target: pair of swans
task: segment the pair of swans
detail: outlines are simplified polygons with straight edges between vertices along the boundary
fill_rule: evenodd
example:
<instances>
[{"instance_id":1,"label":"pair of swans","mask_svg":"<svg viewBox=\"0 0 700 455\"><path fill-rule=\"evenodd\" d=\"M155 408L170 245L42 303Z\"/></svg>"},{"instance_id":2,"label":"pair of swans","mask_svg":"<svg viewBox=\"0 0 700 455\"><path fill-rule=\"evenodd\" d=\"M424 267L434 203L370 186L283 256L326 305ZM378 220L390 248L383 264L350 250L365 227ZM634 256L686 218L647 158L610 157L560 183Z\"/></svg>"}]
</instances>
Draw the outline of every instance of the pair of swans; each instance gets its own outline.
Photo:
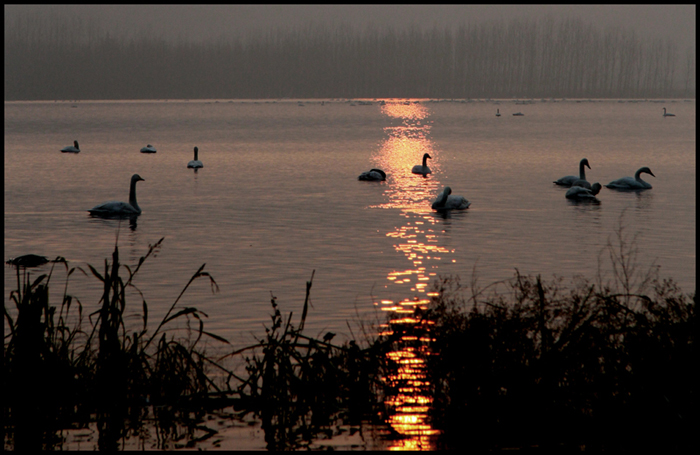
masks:
<instances>
[{"instance_id":1,"label":"pair of swans","mask_svg":"<svg viewBox=\"0 0 700 455\"><path fill-rule=\"evenodd\" d=\"M382 181L386 180L386 174L383 170L375 168L364 172L358 176L358 180L367 181ZM422 160L422 164L413 166L411 173L422 175L425 176L428 174L433 173L427 165L427 160L432 158L428 153L424 153Z\"/></svg>"}]
</instances>

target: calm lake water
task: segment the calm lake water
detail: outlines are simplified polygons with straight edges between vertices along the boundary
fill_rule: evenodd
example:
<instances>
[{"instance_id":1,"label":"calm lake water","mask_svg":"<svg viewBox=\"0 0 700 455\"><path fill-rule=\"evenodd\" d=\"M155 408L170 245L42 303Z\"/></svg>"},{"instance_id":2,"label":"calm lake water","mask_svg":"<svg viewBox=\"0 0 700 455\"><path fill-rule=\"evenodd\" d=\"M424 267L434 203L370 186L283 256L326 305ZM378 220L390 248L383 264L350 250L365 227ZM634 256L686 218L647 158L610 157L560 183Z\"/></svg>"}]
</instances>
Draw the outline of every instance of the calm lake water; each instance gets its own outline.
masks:
<instances>
[{"instance_id":1,"label":"calm lake water","mask_svg":"<svg viewBox=\"0 0 700 455\"><path fill-rule=\"evenodd\" d=\"M159 322L202 263L221 288L215 295L206 279L195 281L179 305L194 306L208 314L206 329L230 340L234 349L252 344L270 322L271 296L298 322L308 281L314 272L307 329L311 336L335 331L338 343L360 336L357 322L384 319L382 310L428 300L431 285L438 276L456 275L468 286L474 272L480 287L521 274L563 277L566 284L579 275L595 281L599 266L605 280L613 279L606 247L622 219L626 234L636 237L639 271L658 264L661 276L673 278L687 294L696 291L696 101L635 102L627 101L486 101L388 100L384 103L341 100L5 103L5 259L29 253L66 258L73 267L91 264L102 271L118 240L122 262L133 266L161 236L165 239L158 253L141 267L135 282L148 303L150 322ZM600 191L600 204L575 204L564 197L566 190L551 183L564 175L578 174L579 160L589 159L588 181L605 184L648 165L657 177L643 176L654 188L643 192ZM135 172L145 179L136 186L142 213L136 223L91 218L86 210L106 200L128 200L129 180ZM97 278L77 273L70 278L69 291L93 312L102 292ZM472 202L470 208L445 217L431 210L430 203L445 186ZM377 166L389 174L385 182L358 182L358 174ZM427 151L432 174L425 178L409 172ZM133 291L127 313L135 324L141 311L141 297ZM16 286L15 269L5 266L5 303ZM243 436L255 448L264 448L259 427ZM204 169L187 169L196 145ZM58 151L78 139L82 153L64 154ZM52 286L52 303L59 304L62 285ZM156 155L138 152L147 143L157 147ZM53 278L62 284L66 274L59 269ZM240 439L222 437L240 449ZM45 265L32 272L35 277L49 269ZM662 118L663 106L676 117Z\"/></svg>"},{"instance_id":2,"label":"calm lake water","mask_svg":"<svg viewBox=\"0 0 700 455\"><path fill-rule=\"evenodd\" d=\"M206 280L195 281L182 300L182 306L195 306L208 314L207 328L239 345L262 333L269 320L271 294L277 297L283 311L301 315L306 283L314 272L308 328L311 335L333 330L341 340L351 336L347 323L370 316L380 307L424 298L438 275L457 275L468 285L475 269L481 286L513 277L516 268L523 274L564 277L566 281L578 275L595 279L600 255L604 272L611 270L605 248L623 214L627 233L637 236L639 268L660 264L661 276L674 278L686 293L696 291L696 158L695 101L637 102L621 101L443 102L432 100L361 103L344 100L294 101L85 102L5 103L5 259L28 253L65 257L72 265L104 267L118 237L122 261L133 266L160 237L165 237L160 253L146 262L135 281L148 302L151 321L161 318L202 263L221 288L215 295ZM654 188L642 193L601 190L599 205L570 203L552 180L576 173L582 157L589 158L588 181L607 183L648 165L657 177L643 176ZM134 227L123 221L91 218L85 210L107 200L128 200L129 179L136 172L146 180L137 185L138 202L143 211ZM431 210L430 203L446 185L473 203L469 209L445 218ZM95 277L72 276L68 290L86 304L97 305L101 289ZM389 174L386 182L358 182L357 175L373 167L380 167ZM425 178L409 172L427 151L433 173ZM17 281L12 267L5 267L5 302ZM185 167L197 145L204 168L196 172ZM65 155L58 150L78 139L82 153ZM138 152L148 142L158 148L156 155ZM135 294L133 314L140 312L140 298ZM677 116L662 118L662 106Z\"/></svg>"}]
</instances>

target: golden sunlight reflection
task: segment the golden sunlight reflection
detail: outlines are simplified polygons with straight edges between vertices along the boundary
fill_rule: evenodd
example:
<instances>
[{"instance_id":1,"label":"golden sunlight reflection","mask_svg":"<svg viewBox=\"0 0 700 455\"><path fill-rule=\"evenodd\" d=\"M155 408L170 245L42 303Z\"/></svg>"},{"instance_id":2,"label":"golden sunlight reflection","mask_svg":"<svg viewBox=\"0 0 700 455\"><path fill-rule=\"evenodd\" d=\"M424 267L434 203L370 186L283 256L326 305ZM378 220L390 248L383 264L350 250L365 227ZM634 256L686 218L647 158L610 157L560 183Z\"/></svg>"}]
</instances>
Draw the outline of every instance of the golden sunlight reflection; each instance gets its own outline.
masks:
<instances>
[{"instance_id":1,"label":"golden sunlight reflection","mask_svg":"<svg viewBox=\"0 0 700 455\"><path fill-rule=\"evenodd\" d=\"M384 299L375 304L392 315L382 334L396 339L394 351L388 354L389 363L394 366L384 379L391 392L386 401L389 409L388 425L402 437L393 441L392 450L431 450L435 448L435 436L440 433L430 423L428 416L432 403L426 372L426 362L430 355L431 322L415 316L427 307L433 294L429 292L429 284L437 275L437 268L455 250L440 245L440 238L444 231L443 221L434 214L430 205L441 189L438 178L440 167L440 154L430 139L431 124L429 108L418 102L406 101L384 102L381 112L392 120L392 125L385 128L386 138L373 158L377 166L387 172L388 180L385 190L386 201L375 208L400 210L405 223L385 234L394 241L394 249L403 255L410 264L407 268L394 270L388 273L388 287L396 289L403 298L395 300ZM433 173L424 176L414 174L410 171L414 165L421 164L425 152L432 158L427 162Z\"/></svg>"}]
</instances>

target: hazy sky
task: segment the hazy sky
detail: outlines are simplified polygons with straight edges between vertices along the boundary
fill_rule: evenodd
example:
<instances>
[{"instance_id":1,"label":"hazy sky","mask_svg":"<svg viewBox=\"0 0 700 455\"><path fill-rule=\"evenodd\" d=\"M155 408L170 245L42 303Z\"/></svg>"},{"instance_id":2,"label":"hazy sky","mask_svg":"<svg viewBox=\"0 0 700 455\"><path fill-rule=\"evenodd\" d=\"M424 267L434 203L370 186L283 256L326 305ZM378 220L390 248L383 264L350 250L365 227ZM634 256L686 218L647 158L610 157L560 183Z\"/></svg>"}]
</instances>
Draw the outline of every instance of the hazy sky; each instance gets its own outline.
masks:
<instances>
[{"instance_id":1,"label":"hazy sky","mask_svg":"<svg viewBox=\"0 0 700 455\"><path fill-rule=\"evenodd\" d=\"M609 25L635 29L640 36L671 38L683 49L695 44L695 5L5 5L5 18L9 21L18 12L40 11L45 13L98 19L106 28L130 33L148 31L165 38L184 37L200 40L276 27L304 25L311 22L332 25L343 23L361 27L368 25L401 27L411 24L427 27L438 26L452 26L464 23L478 23L491 20L510 20L514 18L533 19L550 15L555 18L577 17L601 26Z\"/></svg>"}]
</instances>

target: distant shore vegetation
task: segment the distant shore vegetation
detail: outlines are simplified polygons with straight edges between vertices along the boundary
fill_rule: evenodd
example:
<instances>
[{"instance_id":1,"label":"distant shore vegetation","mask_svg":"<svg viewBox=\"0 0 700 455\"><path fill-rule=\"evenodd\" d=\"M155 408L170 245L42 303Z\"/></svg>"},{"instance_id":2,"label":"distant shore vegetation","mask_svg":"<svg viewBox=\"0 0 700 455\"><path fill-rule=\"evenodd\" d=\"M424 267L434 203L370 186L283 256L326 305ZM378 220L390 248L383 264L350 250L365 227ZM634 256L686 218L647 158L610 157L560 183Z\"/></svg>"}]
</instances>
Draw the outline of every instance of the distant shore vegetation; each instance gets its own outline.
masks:
<instances>
[{"instance_id":1,"label":"distant shore vegetation","mask_svg":"<svg viewBox=\"0 0 700 455\"><path fill-rule=\"evenodd\" d=\"M119 36L101 29L96 22L50 18L40 14L20 16L5 23L5 100L162 99L360 98L636 98L695 98L695 48L681 49L671 39L642 40L634 31L610 27L604 29L578 19L512 20L424 30L416 26L400 29L369 26L361 31L346 25L331 27L320 24L273 30L239 38L225 38L195 44L184 37L173 42L144 32L134 36Z\"/></svg>"}]
</instances>

